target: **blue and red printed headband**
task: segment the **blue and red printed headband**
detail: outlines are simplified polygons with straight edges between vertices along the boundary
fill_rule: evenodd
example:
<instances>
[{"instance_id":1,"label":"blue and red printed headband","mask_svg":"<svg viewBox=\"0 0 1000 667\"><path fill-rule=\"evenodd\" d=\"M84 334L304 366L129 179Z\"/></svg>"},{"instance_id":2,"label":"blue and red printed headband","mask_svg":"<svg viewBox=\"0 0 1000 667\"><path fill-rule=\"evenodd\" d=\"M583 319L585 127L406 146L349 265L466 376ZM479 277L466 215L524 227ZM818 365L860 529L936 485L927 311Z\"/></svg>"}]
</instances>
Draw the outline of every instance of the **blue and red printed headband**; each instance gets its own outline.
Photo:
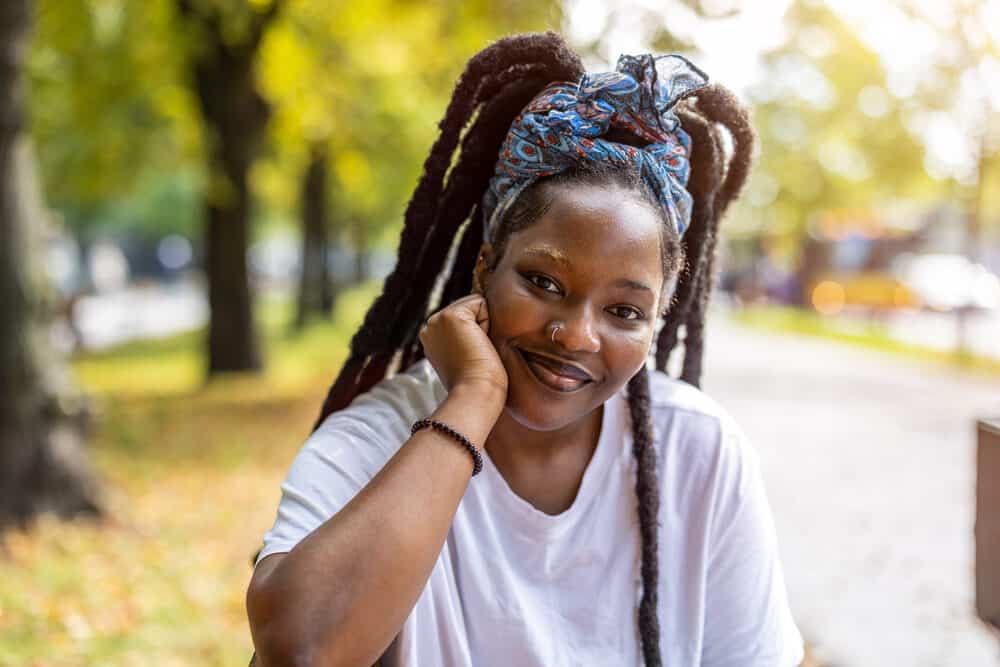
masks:
<instances>
[{"instance_id":1,"label":"blue and red printed headband","mask_svg":"<svg viewBox=\"0 0 1000 667\"><path fill-rule=\"evenodd\" d=\"M501 148L495 171L483 199L484 239L491 241L497 225L518 195L536 180L562 172L582 162L604 161L635 166L654 194L680 237L690 223L691 197L685 188L689 175L690 138L672 109L679 100L708 84L708 76L684 57L677 55L654 56L645 54L638 56L621 55L614 72L584 73L578 84L556 83L549 85L530 102L512 124ZM612 128L623 129L650 143L642 148L601 139Z\"/></svg>"}]
</instances>

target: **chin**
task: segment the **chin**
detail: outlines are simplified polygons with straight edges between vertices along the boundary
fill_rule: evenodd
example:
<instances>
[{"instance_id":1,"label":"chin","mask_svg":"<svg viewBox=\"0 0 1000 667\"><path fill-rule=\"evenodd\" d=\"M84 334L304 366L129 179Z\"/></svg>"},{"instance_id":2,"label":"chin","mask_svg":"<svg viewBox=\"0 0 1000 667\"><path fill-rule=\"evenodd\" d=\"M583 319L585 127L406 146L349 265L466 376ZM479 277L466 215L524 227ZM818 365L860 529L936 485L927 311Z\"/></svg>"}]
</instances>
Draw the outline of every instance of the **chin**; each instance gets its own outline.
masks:
<instances>
[{"instance_id":1,"label":"chin","mask_svg":"<svg viewBox=\"0 0 1000 667\"><path fill-rule=\"evenodd\" d=\"M588 415L603 403L606 397L602 395L603 383L591 382L571 393L560 394L544 387L532 376L523 363L515 363L516 368L508 368L509 386L507 399L504 412L513 420L525 428L541 432L553 431L563 428Z\"/></svg>"},{"instance_id":2,"label":"chin","mask_svg":"<svg viewBox=\"0 0 1000 667\"><path fill-rule=\"evenodd\" d=\"M590 413L591 409L578 414L565 415L555 411L546 409L536 401L533 405L524 406L514 397L509 396L504 411L511 419L526 429L541 432L549 432L558 430L571 424L576 420Z\"/></svg>"},{"instance_id":3,"label":"chin","mask_svg":"<svg viewBox=\"0 0 1000 667\"><path fill-rule=\"evenodd\" d=\"M551 411L539 410L537 406L530 406L535 409L523 410L516 400L508 396L507 404L504 408L504 412L513 420L525 428L534 431L544 432L549 431L556 431L573 422L573 416L568 417L556 414ZM584 415L573 415L579 417Z\"/></svg>"}]
</instances>

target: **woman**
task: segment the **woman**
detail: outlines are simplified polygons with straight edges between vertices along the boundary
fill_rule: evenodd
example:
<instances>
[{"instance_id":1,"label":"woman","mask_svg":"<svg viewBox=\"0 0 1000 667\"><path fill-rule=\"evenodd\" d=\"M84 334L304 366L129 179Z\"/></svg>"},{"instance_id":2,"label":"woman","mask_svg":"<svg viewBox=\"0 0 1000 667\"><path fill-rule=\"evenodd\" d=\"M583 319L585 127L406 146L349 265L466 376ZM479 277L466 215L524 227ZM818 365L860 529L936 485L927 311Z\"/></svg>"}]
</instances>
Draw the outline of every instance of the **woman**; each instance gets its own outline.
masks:
<instances>
[{"instance_id":1,"label":"woman","mask_svg":"<svg viewBox=\"0 0 1000 667\"><path fill-rule=\"evenodd\" d=\"M746 179L753 136L744 111L732 96L680 56L623 56L614 73L588 74L556 33L505 38L473 57L460 79L406 216L396 268L352 341L350 356L331 389L314 433L291 466L276 520L259 555L246 603L261 665L367 665L381 658L384 665L714 665L791 667L803 659L802 642L788 609L772 522L754 452L725 412L698 390L703 325L719 219ZM685 332L682 380L671 379L664 370L682 325ZM719 125L731 136L732 152L724 154ZM655 339L656 371L645 369Z\"/></svg>"}]
</instances>

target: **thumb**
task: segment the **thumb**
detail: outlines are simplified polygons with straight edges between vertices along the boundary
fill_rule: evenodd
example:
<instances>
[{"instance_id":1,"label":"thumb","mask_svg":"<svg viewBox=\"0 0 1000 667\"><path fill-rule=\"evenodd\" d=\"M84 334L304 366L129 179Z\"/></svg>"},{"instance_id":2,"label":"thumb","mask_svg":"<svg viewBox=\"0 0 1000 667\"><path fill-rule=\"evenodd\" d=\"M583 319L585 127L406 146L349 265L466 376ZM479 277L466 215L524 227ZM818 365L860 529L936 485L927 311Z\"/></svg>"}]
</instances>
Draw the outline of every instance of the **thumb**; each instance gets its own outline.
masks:
<instances>
[{"instance_id":1,"label":"thumb","mask_svg":"<svg viewBox=\"0 0 1000 667\"><path fill-rule=\"evenodd\" d=\"M482 298L479 303L476 314L476 322L485 333L489 334L490 320L488 308L485 298Z\"/></svg>"},{"instance_id":2,"label":"thumb","mask_svg":"<svg viewBox=\"0 0 1000 667\"><path fill-rule=\"evenodd\" d=\"M490 319L488 305L482 293L474 292L461 298L452 303L452 307L456 306L460 306L464 317L471 317L482 330L488 333Z\"/></svg>"},{"instance_id":3,"label":"thumb","mask_svg":"<svg viewBox=\"0 0 1000 667\"><path fill-rule=\"evenodd\" d=\"M460 318L467 321L473 321L482 326L483 322L489 320L488 308L486 304L485 299L481 294L471 293L452 302L447 308Z\"/></svg>"}]
</instances>

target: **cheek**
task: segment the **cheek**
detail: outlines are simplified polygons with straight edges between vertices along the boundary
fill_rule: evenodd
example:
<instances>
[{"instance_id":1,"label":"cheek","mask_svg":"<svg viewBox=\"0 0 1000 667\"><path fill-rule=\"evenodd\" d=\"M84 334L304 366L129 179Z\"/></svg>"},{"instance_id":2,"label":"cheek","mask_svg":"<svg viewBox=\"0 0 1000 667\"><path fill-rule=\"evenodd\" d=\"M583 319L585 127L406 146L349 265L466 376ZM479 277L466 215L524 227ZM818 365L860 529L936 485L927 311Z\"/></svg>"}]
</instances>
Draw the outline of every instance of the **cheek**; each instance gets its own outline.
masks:
<instances>
[{"instance_id":1,"label":"cheek","mask_svg":"<svg viewBox=\"0 0 1000 667\"><path fill-rule=\"evenodd\" d=\"M539 299L534 297L518 286L509 284L498 284L495 289L489 290L486 295L491 320L490 337L496 343L508 338L523 335L537 329L541 330L545 327L546 314L544 306Z\"/></svg>"},{"instance_id":2,"label":"cheek","mask_svg":"<svg viewBox=\"0 0 1000 667\"><path fill-rule=\"evenodd\" d=\"M606 349L613 359L609 365L620 370L621 375L626 381L639 370L646 361L650 351L653 333L652 327L637 331L619 333L616 344Z\"/></svg>"}]
</instances>

